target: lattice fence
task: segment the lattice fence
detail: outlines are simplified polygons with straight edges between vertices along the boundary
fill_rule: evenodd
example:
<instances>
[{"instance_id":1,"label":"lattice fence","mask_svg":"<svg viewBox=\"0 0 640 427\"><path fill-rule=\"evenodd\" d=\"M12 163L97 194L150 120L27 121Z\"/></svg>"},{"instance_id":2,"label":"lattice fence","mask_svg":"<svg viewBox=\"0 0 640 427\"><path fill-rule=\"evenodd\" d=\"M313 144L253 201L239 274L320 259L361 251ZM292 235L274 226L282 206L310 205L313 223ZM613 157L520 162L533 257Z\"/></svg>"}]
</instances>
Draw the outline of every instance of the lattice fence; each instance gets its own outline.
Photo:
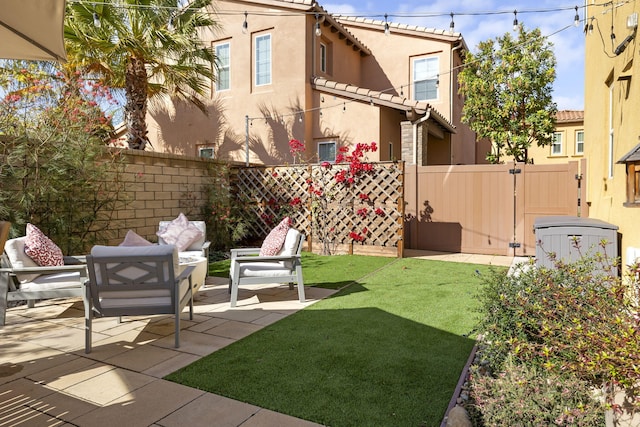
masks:
<instances>
[{"instance_id":1,"label":"lattice fence","mask_svg":"<svg viewBox=\"0 0 640 427\"><path fill-rule=\"evenodd\" d=\"M253 236L263 239L283 217L288 216L292 219L294 226L308 235L309 249L320 253L354 253L402 256L403 217L404 209L403 163L391 162L375 163L372 172L361 175L351 187L335 181L335 173L349 165L335 165L330 169L315 165L237 168L233 183L239 203L245 207L243 215L251 225Z\"/></svg>"}]
</instances>

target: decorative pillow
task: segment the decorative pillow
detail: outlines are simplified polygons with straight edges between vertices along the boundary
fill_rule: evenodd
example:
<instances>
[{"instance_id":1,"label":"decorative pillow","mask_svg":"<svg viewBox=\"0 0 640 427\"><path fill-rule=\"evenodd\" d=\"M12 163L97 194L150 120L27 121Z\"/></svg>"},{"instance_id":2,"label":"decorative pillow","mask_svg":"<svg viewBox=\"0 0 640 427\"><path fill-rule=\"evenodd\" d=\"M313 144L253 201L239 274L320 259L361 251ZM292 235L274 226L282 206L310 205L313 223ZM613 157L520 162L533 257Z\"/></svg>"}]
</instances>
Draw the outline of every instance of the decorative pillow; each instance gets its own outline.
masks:
<instances>
[{"instance_id":1,"label":"decorative pillow","mask_svg":"<svg viewBox=\"0 0 640 427\"><path fill-rule=\"evenodd\" d=\"M13 268L37 267L40 266L28 256L25 254L25 244L26 236L16 238L7 240L4 248L4 252L8 257L9 262ZM29 282L40 276L40 274L16 274L17 278L20 283L24 283ZM9 283L10 287L14 284L10 279Z\"/></svg>"},{"instance_id":2,"label":"decorative pillow","mask_svg":"<svg viewBox=\"0 0 640 427\"><path fill-rule=\"evenodd\" d=\"M136 233L132 230L128 230L124 240L118 246L149 246L154 244L145 239L141 236Z\"/></svg>"},{"instance_id":3,"label":"decorative pillow","mask_svg":"<svg viewBox=\"0 0 640 427\"><path fill-rule=\"evenodd\" d=\"M283 245L288 231L290 227L291 222L289 217L285 217L269 234L265 239L261 247L260 252L260 256L274 256L278 254Z\"/></svg>"},{"instance_id":4,"label":"decorative pillow","mask_svg":"<svg viewBox=\"0 0 640 427\"><path fill-rule=\"evenodd\" d=\"M64 260L62 250L35 226L29 223L28 223L26 227L25 253L39 265L42 266L60 266L64 265Z\"/></svg>"},{"instance_id":5,"label":"decorative pillow","mask_svg":"<svg viewBox=\"0 0 640 427\"><path fill-rule=\"evenodd\" d=\"M191 246L192 243L203 237L202 231L195 226L189 223L188 219L182 212L178 217L169 223L166 228L160 229L156 234L168 244L175 245L180 252L184 251Z\"/></svg>"}]
</instances>

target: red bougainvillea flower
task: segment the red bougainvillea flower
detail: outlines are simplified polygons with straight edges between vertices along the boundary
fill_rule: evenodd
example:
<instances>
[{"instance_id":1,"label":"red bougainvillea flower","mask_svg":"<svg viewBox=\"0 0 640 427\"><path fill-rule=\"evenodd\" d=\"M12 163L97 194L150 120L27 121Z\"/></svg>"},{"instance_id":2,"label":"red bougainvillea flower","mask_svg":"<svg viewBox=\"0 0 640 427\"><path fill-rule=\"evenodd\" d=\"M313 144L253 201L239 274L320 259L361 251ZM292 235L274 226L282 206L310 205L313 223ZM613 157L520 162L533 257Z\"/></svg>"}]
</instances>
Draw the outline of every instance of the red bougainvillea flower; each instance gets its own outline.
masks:
<instances>
[{"instance_id":1,"label":"red bougainvillea flower","mask_svg":"<svg viewBox=\"0 0 640 427\"><path fill-rule=\"evenodd\" d=\"M367 216L368 212L368 210L365 206L365 208L358 209L356 212L357 215L363 218Z\"/></svg>"},{"instance_id":2,"label":"red bougainvillea flower","mask_svg":"<svg viewBox=\"0 0 640 427\"><path fill-rule=\"evenodd\" d=\"M299 197L295 197L289 202L290 206L294 206L293 207L300 205L302 202L300 198Z\"/></svg>"},{"instance_id":3,"label":"red bougainvillea flower","mask_svg":"<svg viewBox=\"0 0 640 427\"><path fill-rule=\"evenodd\" d=\"M384 216L385 214L385 212L380 208L376 208L375 211L374 211L376 215L380 216Z\"/></svg>"},{"instance_id":4,"label":"red bougainvillea flower","mask_svg":"<svg viewBox=\"0 0 640 427\"><path fill-rule=\"evenodd\" d=\"M369 195L364 193L360 193L359 196L360 199L363 200L369 200Z\"/></svg>"},{"instance_id":5,"label":"red bougainvillea flower","mask_svg":"<svg viewBox=\"0 0 640 427\"><path fill-rule=\"evenodd\" d=\"M332 164L329 162L327 161L325 161L321 163L321 165L323 168L330 169L332 168Z\"/></svg>"}]
</instances>

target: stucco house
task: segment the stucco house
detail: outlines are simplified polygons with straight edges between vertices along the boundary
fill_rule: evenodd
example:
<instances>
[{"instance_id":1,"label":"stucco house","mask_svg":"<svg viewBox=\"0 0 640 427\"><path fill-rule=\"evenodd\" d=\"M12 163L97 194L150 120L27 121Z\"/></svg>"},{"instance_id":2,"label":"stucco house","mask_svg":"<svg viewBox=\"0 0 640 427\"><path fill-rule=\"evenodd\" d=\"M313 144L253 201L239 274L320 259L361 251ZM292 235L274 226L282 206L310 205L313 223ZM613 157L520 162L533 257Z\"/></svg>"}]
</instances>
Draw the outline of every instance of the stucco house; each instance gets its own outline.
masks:
<instances>
[{"instance_id":1,"label":"stucco house","mask_svg":"<svg viewBox=\"0 0 640 427\"><path fill-rule=\"evenodd\" d=\"M559 110L556 115L556 124L553 137L553 142L550 146L540 147L533 143L528 151L528 155L534 164L554 164L565 163L568 161L576 161L584 158L584 148L585 144L584 133L584 110Z\"/></svg>"},{"instance_id":2,"label":"stucco house","mask_svg":"<svg viewBox=\"0 0 640 427\"><path fill-rule=\"evenodd\" d=\"M587 4L586 14L587 20L585 50L585 95L584 130L590 141L584 147L584 155L588 159L587 178L587 201L590 205L589 216L617 225L621 236L621 253L623 264L632 261L640 252L640 235L638 225L640 221L640 122L637 115L640 110L640 80L635 70L640 65L636 57L639 47L636 40L637 25L640 5L633 2Z\"/></svg>"},{"instance_id":3,"label":"stucco house","mask_svg":"<svg viewBox=\"0 0 640 427\"><path fill-rule=\"evenodd\" d=\"M293 163L288 144L290 139L297 139L305 143L305 155L309 161L333 161L339 147L375 141L380 148L369 160L402 160L419 165L484 163L487 147L476 144L474 132L461 122L462 98L458 93L457 76L466 46L460 33L399 24L384 20L334 16L312 0L221 0L214 3L219 27L201 35L218 56L218 78L211 88L208 117L185 104L152 105L148 116L149 136L153 150L265 164Z\"/></svg>"}]
</instances>

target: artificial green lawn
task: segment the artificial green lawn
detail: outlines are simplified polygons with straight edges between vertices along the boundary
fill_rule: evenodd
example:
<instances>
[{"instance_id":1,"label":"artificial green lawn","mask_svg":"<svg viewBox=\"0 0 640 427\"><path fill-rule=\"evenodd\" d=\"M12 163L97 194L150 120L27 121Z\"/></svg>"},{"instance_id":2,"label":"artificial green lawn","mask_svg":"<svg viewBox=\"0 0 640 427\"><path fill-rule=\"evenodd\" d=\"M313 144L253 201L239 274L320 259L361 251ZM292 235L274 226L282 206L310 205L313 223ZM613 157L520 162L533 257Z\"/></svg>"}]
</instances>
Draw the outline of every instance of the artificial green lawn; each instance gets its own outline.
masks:
<instances>
[{"instance_id":1,"label":"artificial green lawn","mask_svg":"<svg viewBox=\"0 0 640 427\"><path fill-rule=\"evenodd\" d=\"M363 257L365 262L354 262L349 256L323 257L308 254L303 262L306 277L341 277L334 271L353 264L369 266L356 281L332 297L319 302L281 320L168 376L170 380L318 423L333 426L434 426L440 423L474 342L466 337L474 328L477 303L474 296L480 282L475 271L486 272L487 266L412 259L393 260L382 267L376 257ZM319 283L345 282L332 278Z\"/></svg>"}]
</instances>

